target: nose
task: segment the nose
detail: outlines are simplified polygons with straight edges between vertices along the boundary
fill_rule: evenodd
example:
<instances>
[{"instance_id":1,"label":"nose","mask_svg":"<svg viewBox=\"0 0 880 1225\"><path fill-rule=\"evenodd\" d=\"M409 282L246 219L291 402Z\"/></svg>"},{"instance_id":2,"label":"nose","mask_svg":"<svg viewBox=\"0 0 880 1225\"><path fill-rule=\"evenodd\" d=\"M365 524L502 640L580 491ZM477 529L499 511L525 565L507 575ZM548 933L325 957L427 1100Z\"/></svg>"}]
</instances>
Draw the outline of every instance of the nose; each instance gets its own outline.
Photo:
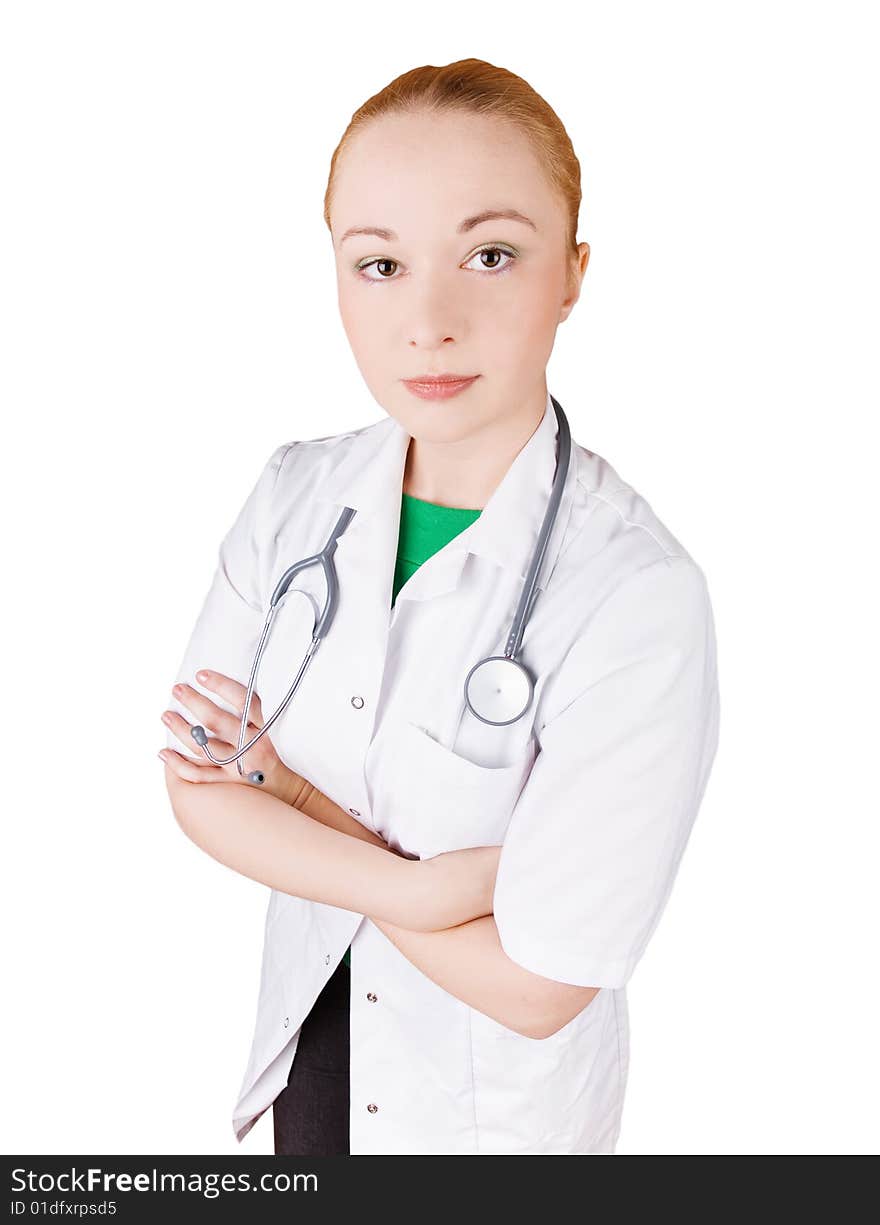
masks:
<instances>
[{"instance_id":1,"label":"nose","mask_svg":"<svg viewBox=\"0 0 880 1225\"><path fill-rule=\"evenodd\" d=\"M465 314L462 304L447 290L438 287L425 291L407 305L405 325L408 331L410 344L415 347L430 350L442 344L454 343L463 339L465 334Z\"/></svg>"}]
</instances>

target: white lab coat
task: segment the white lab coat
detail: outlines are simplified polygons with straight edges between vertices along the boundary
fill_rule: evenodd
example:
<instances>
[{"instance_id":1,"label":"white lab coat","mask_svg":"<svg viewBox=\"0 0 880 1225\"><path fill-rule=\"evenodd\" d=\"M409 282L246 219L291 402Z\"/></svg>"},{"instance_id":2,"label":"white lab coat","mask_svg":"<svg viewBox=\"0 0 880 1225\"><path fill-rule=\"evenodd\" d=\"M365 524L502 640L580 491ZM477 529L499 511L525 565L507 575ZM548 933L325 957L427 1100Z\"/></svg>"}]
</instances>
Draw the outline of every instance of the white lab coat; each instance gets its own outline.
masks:
<instances>
[{"instance_id":1,"label":"white lab coat","mask_svg":"<svg viewBox=\"0 0 880 1225\"><path fill-rule=\"evenodd\" d=\"M341 597L335 621L287 710L269 734L283 760L397 849L421 859L459 848L503 843L494 898L494 918L505 953L528 970L558 981L602 988L587 1007L549 1039L525 1038L446 992L407 960L374 924L360 914L272 891L269 899L258 1009L252 1047L232 1120L240 1142L286 1084L302 1023L351 941L350 1150L352 1154L612 1153L619 1134L630 1053L626 986L665 907L715 757L719 719L714 622L703 572L642 498L601 457L572 441L571 465L521 653L537 682L529 715L503 728L482 724L464 707L463 680L475 661L502 652L554 478L557 420L548 394L544 416L475 522L414 572L390 610L407 433L392 417L336 436L282 445L273 453L220 548L219 566L176 677L193 685L200 666L227 672L246 684L271 591L287 566L321 548L344 505L357 510L335 553ZM290 596L288 621L277 620L257 685L266 718L288 691L313 623L304 597ZM295 582L323 605L323 577L313 568Z\"/></svg>"}]
</instances>

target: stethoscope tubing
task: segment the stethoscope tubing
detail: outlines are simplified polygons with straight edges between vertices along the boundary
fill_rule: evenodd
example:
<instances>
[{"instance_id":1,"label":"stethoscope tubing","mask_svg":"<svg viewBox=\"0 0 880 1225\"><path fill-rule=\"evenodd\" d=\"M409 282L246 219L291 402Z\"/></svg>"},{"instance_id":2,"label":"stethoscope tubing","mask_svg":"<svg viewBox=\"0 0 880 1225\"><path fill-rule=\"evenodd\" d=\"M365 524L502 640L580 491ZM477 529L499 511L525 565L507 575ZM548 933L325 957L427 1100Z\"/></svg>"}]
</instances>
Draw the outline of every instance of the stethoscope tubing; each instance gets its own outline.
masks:
<instances>
[{"instance_id":1,"label":"stethoscope tubing","mask_svg":"<svg viewBox=\"0 0 880 1225\"><path fill-rule=\"evenodd\" d=\"M560 404L551 395L551 401L556 412L559 428L557 444L557 460L553 483L536 545L504 650L504 656L515 658L520 648L526 624L536 592L537 578L557 515L569 467L571 446L569 424Z\"/></svg>"},{"instance_id":2,"label":"stethoscope tubing","mask_svg":"<svg viewBox=\"0 0 880 1225\"><path fill-rule=\"evenodd\" d=\"M219 758L211 752L205 730L201 725L191 728L191 735L212 763L223 766L236 762L239 775L243 775L242 758L276 722L294 695L318 647L328 631L338 608L339 587L334 558L339 539L357 511L345 506L321 552L292 564L280 578L274 590L251 670L242 714L236 751L227 757ZM313 627L312 640L291 686L280 704L255 735L246 742L249 713L257 674L271 626L281 602L288 594L292 580L298 573L316 564L321 566L325 577L326 595L323 608ZM516 659L535 597L538 574L557 515L570 462L571 443L569 425L561 405L551 396L558 423L557 456L553 483L538 538L506 642L503 657L493 657L512 661L528 678L529 692L525 707L512 719L494 721L482 716L473 707L467 695L467 679L465 685L466 703L482 721L497 726L516 721L531 704L532 679L526 668ZM249 780L261 784L264 780L261 771L249 773ZM481 665L491 661L485 660L470 670L468 681Z\"/></svg>"}]
</instances>

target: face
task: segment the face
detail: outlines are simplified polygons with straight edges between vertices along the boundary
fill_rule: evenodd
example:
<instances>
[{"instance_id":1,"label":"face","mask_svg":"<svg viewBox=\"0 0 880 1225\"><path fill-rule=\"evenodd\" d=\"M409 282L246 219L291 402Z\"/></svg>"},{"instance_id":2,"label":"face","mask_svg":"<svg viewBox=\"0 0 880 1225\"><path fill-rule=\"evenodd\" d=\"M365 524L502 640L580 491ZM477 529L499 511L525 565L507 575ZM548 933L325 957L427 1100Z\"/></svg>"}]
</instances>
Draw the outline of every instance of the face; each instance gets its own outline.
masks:
<instances>
[{"instance_id":1,"label":"face","mask_svg":"<svg viewBox=\"0 0 880 1225\"><path fill-rule=\"evenodd\" d=\"M567 212L561 197L553 191L525 137L507 121L479 116L418 114L377 118L351 140L338 161L330 210L341 318L359 368L375 400L421 444L455 444L498 439L529 420L533 429L543 414L547 394L545 371L558 324L568 316L577 298L589 255L589 245L581 242L576 263L567 248ZM438 401L419 398L403 381L423 374L479 375L460 393ZM503 216L474 223L469 220L488 210L514 210L528 220ZM388 231L346 235L352 228Z\"/></svg>"}]
</instances>

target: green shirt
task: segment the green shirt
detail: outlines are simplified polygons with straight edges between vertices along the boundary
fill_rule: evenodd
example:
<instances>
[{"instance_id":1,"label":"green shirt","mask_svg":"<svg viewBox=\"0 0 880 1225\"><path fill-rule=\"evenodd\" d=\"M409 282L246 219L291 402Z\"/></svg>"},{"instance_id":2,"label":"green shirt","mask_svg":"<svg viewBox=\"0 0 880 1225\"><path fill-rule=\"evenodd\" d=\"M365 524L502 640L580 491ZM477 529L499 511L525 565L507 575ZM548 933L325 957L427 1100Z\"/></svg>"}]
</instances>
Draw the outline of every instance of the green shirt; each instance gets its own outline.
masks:
<instances>
[{"instance_id":1,"label":"green shirt","mask_svg":"<svg viewBox=\"0 0 880 1225\"><path fill-rule=\"evenodd\" d=\"M444 546L472 523L482 512L478 509L450 508L416 498L402 492L399 536L393 586L392 608L401 588L422 563ZM343 959L350 969L350 954L348 949Z\"/></svg>"}]
</instances>

